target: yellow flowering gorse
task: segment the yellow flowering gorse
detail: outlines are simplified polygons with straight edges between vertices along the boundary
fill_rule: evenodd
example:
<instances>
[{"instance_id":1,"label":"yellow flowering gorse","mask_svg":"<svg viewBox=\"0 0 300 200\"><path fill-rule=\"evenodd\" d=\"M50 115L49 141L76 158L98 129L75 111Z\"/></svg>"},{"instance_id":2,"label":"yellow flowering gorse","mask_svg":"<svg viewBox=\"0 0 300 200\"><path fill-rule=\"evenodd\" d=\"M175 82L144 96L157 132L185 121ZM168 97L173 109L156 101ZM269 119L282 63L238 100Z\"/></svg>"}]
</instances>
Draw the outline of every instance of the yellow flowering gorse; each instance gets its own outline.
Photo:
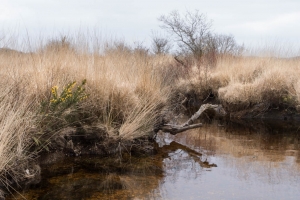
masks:
<instances>
[{"instance_id":1,"label":"yellow flowering gorse","mask_svg":"<svg viewBox=\"0 0 300 200\"><path fill-rule=\"evenodd\" d=\"M76 84L76 81L69 83L65 88L64 86L63 90L59 96L58 91L58 86L53 86L51 89L52 99L51 97L50 104L50 109L54 110L55 109L58 107L62 107L62 109L70 107L70 106L86 99L88 96L89 95L85 94L85 90L84 85L86 84L86 80L83 80L81 84L75 89L74 88Z\"/></svg>"}]
</instances>

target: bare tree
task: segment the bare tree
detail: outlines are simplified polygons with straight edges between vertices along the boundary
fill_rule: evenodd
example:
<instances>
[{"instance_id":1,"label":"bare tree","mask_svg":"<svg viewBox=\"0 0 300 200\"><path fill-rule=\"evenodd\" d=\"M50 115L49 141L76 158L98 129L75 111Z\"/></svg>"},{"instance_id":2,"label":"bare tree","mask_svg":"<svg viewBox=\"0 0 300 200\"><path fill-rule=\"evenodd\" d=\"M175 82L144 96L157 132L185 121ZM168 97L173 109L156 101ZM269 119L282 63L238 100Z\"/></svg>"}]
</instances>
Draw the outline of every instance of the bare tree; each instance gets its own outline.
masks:
<instances>
[{"instance_id":1,"label":"bare tree","mask_svg":"<svg viewBox=\"0 0 300 200\"><path fill-rule=\"evenodd\" d=\"M172 48L172 45L171 45L169 40L163 37L158 35L159 34L153 34L152 39L152 44L151 48L153 53L156 54L167 54L169 53L171 48Z\"/></svg>"},{"instance_id":2,"label":"bare tree","mask_svg":"<svg viewBox=\"0 0 300 200\"><path fill-rule=\"evenodd\" d=\"M243 50L243 46L238 45L235 40L233 36L231 35L216 34L213 38L214 46L218 55L229 55L227 54L234 55L239 55Z\"/></svg>"},{"instance_id":3,"label":"bare tree","mask_svg":"<svg viewBox=\"0 0 300 200\"><path fill-rule=\"evenodd\" d=\"M242 53L244 49L243 44L242 46L237 44L233 36L232 35L216 34L209 34L206 38L205 45L205 53L204 57L205 57L207 63L211 66L215 66L217 62L217 59L221 56L228 55L232 55L236 56L241 54Z\"/></svg>"},{"instance_id":4,"label":"bare tree","mask_svg":"<svg viewBox=\"0 0 300 200\"><path fill-rule=\"evenodd\" d=\"M178 45L183 53L192 53L196 59L202 58L205 48L206 44L205 44L207 36L209 35L211 26L211 22L207 20L205 15L201 14L197 10L193 13L188 11L184 16L181 16L178 11L171 12L168 16L162 15L158 20L162 22L161 28L167 30L170 34L174 36L176 41L177 41Z\"/></svg>"}]
</instances>

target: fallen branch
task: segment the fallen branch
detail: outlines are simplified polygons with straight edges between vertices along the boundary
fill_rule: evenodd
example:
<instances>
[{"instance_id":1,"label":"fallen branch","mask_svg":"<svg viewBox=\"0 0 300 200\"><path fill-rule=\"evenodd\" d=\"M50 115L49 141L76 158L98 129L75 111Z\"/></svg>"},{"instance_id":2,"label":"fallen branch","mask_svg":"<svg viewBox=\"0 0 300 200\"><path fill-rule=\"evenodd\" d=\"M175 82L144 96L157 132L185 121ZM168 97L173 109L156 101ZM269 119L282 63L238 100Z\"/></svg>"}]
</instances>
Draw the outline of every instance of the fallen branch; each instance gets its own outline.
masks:
<instances>
[{"instance_id":1,"label":"fallen branch","mask_svg":"<svg viewBox=\"0 0 300 200\"><path fill-rule=\"evenodd\" d=\"M188 126L192 124L195 120L199 118L202 113L207 110L212 110L215 114L216 115L225 115L227 114L222 112L225 112L221 105L204 104L200 106L200 108L189 120L185 122L182 126Z\"/></svg>"},{"instance_id":2,"label":"fallen branch","mask_svg":"<svg viewBox=\"0 0 300 200\"><path fill-rule=\"evenodd\" d=\"M191 129L197 128L202 126L202 123L194 124L193 124L195 120L199 118L203 112L207 110L211 110L218 116L225 116L226 114L226 113L221 105L203 104L200 108L191 118L181 125L168 124L164 124L160 129L165 132L169 132L171 134L175 135L178 133Z\"/></svg>"}]
</instances>

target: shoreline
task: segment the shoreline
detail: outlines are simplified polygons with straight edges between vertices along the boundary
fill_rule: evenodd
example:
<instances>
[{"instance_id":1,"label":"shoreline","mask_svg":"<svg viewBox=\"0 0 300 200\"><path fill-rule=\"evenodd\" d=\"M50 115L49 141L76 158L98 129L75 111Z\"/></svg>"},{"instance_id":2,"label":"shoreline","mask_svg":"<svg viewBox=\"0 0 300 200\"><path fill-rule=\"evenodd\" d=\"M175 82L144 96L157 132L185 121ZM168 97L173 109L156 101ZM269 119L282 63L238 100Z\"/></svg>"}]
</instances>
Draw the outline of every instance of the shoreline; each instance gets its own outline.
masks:
<instances>
[{"instance_id":1,"label":"shoreline","mask_svg":"<svg viewBox=\"0 0 300 200\"><path fill-rule=\"evenodd\" d=\"M44 150L37 155L36 159L32 160L25 171L25 175L22 181L17 183L7 177L8 183L10 182L9 187L21 189L28 187L33 184L37 184L42 178L40 173L43 166L52 165L56 163L61 162L65 159L78 157L93 156L101 158L112 158L118 155L121 157L124 152L126 152L130 155L146 157L157 153L157 149L155 139L149 136L132 140L133 141L125 140L123 141L119 139L109 137L109 136L105 128L93 127L78 128L70 128L62 129L59 134L52 138L49 151ZM236 112L230 113L222 119L215 116L210 116L211 118L207 121L207 115L201 119L209 123L213 120L221 121L222 126L228 126L228 123L232 123L239 124L244 127L254 128L254 129L262 125L271 127L277 129L284 129L291 128L297 132L297 125L300 121L300 113L296 112L292 113L287 110L268 110L263 112L259 112L259 106L254 106L254 108ZM0 187L4 191L6 190L3 184Z\"/></svg>"}]
</instances>

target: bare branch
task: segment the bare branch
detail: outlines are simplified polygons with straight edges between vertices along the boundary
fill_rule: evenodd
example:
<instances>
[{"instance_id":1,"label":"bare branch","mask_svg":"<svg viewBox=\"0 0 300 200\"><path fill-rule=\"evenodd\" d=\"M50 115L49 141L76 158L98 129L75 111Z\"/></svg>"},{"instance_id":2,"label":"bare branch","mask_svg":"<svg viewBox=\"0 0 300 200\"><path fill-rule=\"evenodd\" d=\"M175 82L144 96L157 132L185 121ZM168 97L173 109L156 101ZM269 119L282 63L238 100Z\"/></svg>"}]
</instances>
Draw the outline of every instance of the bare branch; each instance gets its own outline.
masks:
<instances>
[{"instance_id":1,"label":"bare branch","mask_svg":"<svg viewBox=\"0 0 300 200\"><path fill-rule=\"evenodd\" d=\"M172 47L172 45L171 45L169 40L163 37L158 35L159 34L153 34L152 39L152 46L151 48L153 53L156 54L168 54L170 50Z\"/></svg>"},{"instance_id":2,"label":"bare branch","mask_svg":"<svg viewBox=\"0 0 300 200\"><path fill-rule=\"evenodd\" d=\"M224 116L227 114L226 112L221 105L203 104L199 109L191 118L181 125L167 124L163 125L160 129L165 132L169 132L171 134L175 135L178 133L191 129L197 128L202 126L202 123L194 124L192 123L197 119L198 119L203 112L207 110L212 110L215 114L217 116Z\"/></svg>"},{"instance_id":3,"label":"bare branch","mask_svg":"<svg viewBox=\"0 0 300 200\"><path fill-rule=\"evenodd\" d=\"M162 16L158 19L163 23L160 28L167 30L170 34L174 36L176 41L178 42L178 46L181 48L182 52L190 52L196 57L201 57L203 53L204 49L204 39L209 33L211 27L211 23L207 20L205 15L201 14L197 11L193 12L188 12L183 16L180 15L178 11L173 11L167 16Z\"/></svg>"},{"instance_id":4,"label":"bare branch","mask_svg":"<svg viewBox=\"0 0 300 200\"><path fill-rule=\"evenodd\" d=\"M162 15L158 20L162 23L161 27L172 35L181 51L180 54L193 54L194 57L198 62L204 55L206 59L212 66L216 64L218 54L219 55L223 55L228 54L233 55L237 55L241 53L243 49L243 47L237 44L233 36L231 35L220 35L211 33L211 22L207 20L206 16L200 13L196 10L195 12L191 12L187 11L184 15L180 15L178 11L172 11L168 16Z\"/></svg>"}]
</instances>

